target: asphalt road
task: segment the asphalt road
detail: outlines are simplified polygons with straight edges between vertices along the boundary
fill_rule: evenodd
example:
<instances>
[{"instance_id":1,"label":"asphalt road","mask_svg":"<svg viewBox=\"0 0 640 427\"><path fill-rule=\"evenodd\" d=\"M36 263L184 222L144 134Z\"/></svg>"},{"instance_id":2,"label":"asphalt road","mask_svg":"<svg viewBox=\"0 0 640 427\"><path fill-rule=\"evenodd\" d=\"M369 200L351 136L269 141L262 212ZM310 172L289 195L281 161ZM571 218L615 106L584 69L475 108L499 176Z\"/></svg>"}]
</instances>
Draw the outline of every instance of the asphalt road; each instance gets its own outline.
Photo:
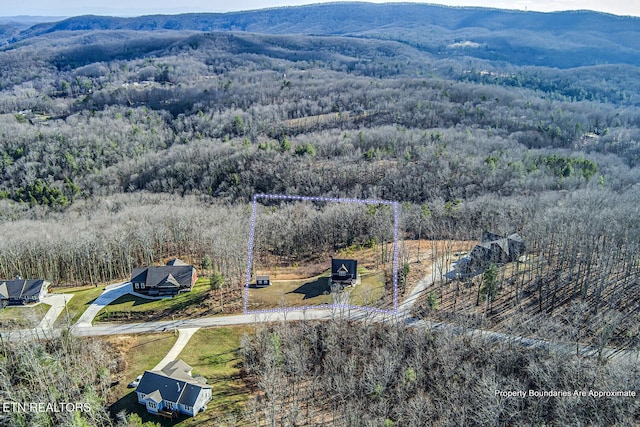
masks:
<instances>
[{"instance_id":1,"label":"asphalt road","mask_svg":"<svg viewBox=\"0 0 640 427\"><path fill-rule=\"evenodd\" d=\"M125 334L162 332L169 330L193 330L191 334L199 328L242 325L270 322L279 322L299 320L327 320L339 318L369 322L401 322L417 328L433 330L446 330L452 332L484 337L492 341L509 343L530 348L536 347L566 354L579 354L585 356L597 356L600 351L603 358L622 363L640 364L640 352L610 348L599 349L589 346L566 343L558 343L478 329L468 329L455 325L420 320L410 317L410 311L420 295L432 284L431 273L417 284L400 306L397 315L375 313L356 309L342 308L278 311L254 314L246 314L153 322L91 325L91 321L102 307L130 290L128 283L119 284L105 291L83 314L78 322L70 329L75 336L99 336ZM59 335L61 330L41 329L1 332L2 339L25 339ZM176 357L192 335L186 335L176 349ZM167 354L165 364L172 360L173 355Z\"/></svg>"}]
</instances>

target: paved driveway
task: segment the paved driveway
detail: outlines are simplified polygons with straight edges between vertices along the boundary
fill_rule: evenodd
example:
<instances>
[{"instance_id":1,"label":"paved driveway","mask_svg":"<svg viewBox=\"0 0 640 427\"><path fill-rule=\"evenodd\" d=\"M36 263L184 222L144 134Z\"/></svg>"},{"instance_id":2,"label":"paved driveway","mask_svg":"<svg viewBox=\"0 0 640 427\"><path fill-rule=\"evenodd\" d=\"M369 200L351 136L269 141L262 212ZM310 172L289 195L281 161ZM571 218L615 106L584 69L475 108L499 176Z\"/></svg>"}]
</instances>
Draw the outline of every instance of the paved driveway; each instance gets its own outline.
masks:
<instances>
[{"instance_id":1,"label":"paved driveway","mask_svg":"<svg viewBox=\"0 0 640 427\"><path fill-rule=\"evenodd\" d=\"M173 346L161 361L152 369L157 371L162 369L169 363L177 359L177 358L195 332L201 329L197 327L195 328L185 328L179 329L179 336Z\"/></svg>"},{"instance_id":2,"label":"paved driveway","mask_svg":"<svg viewBox=\"0 0 640 427\"><path fill-rule=\"evenodd\" d=\"M52 307L47 312L36 328L47 331L52 329L55 321L60 316L69 300L75 295L71 294L48 294L40 301L43 303L48 304Z\"/></svg>"},{"instance_id":3,"label":"paved driveway","mask_svg":"<svg viewBox=\"0 0 640 427\"><path fill-rule=\"evenodd\" d=\"M119 297L129 293L132 291L130 281L118 284L110 285L106 287L104 292L87 308L74 326L74 328L84 328L92 326L92 321L99 311Z\"/></svg>"}]
</instances>

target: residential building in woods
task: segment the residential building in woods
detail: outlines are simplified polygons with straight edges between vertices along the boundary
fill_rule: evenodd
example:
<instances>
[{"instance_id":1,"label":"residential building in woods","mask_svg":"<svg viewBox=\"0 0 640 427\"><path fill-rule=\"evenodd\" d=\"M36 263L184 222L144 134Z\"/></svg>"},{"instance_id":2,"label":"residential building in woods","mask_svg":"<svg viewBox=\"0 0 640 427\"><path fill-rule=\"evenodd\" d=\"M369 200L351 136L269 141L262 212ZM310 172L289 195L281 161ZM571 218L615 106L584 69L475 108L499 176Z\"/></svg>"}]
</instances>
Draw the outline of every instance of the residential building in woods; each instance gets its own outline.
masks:
<instances>
[{"instance_id":1,"label":"residential building in woods","mask_svg":"<svg viewBox=\"0 0 640 427\"><path fill-rule=\"evenodd\" d=\"M329 283L330 286L352 286L357 284L357 260L345 259L336 259L332 258L331 275Z\"/></svg>"},{"instance_id":2,"label":"residential building in woods","mask_svg":"<svg viewBox=\"0 0 640 427\"><path fill-rule=\"evenodd\" d=\"M50 283L42 279L28 280L18 278L11 280L0 280L0 308L3 308L8 305L22 305L40 302L46 294Z\"/></svg>"},{"instance_id":3,"label":"residential building in woods","mask_svg":"<svg viewBox=\"0 0 640 427\"><path fill-rule=\"evenodd\" d=\"M212 387L206 384L206 380L202 377L193 377L191 373L192 368L182 360L177 360L167 364L161 371L145 371L136 389L137 398L139 403L145 406L148 412L159 415L174 418L181 414L185 414L193 417L206 409L206 405L212 398Z\"/></svg>"},{"instance_id":4,"label":"residential building in woods","mask_svg":"<svg viewBox=\"0 0 640 427\"><path fill-rule=\"evenodd\" d=\"M141 268L137 268L133 270L131 280L133 291L139 293L151 296L172 296L182 292L186 292L191 290L197 278L195 267L189 265L178 259L174 259L164 266L153 266Z\"/></svg>"}]
</instances>

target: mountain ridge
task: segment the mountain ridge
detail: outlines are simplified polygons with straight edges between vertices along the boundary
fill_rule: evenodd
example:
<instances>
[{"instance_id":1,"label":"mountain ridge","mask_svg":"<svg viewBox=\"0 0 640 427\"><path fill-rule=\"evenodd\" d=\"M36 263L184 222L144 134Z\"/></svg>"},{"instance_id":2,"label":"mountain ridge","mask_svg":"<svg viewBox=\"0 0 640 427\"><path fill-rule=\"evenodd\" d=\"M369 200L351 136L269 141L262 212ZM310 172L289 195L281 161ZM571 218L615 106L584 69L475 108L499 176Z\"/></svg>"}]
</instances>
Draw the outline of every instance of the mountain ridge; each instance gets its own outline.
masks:
<instances>
[{"instance_id":1,"label":"mountain ridge","mask_svg":"<svg viewBox=\"0 0 640 427\"><path fill-rule=\"evenodd\" d=\"M150 31L243 32L247 33L333 36L345 36L398 41L433 54L446 55L463 55L521 65L533 65L565 68L614 63L640 65L640 18L614 15L584 10L547 13L472 7L454 7L413 3L328 3L221 13L190 13L174 15L148 15L137 17L120 17L85 15L48 23L40 23L21 30L0 34L0 43L6 49L22 41L63 32L100 31Z\"/></svg>"}]
</instances>

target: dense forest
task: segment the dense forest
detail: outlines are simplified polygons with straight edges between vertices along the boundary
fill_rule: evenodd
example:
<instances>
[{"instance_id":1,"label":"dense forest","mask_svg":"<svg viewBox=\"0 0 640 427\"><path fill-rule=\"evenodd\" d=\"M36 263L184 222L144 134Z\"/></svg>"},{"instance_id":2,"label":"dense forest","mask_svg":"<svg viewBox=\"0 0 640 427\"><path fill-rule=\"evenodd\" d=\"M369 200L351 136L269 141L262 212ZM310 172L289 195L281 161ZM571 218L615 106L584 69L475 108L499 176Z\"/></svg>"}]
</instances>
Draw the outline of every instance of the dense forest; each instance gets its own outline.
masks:
<instances>
[{"instance_id":1,"label":"dense forest","mask_svg":"<svg viewBox=\"0 0 640 427\"><path fill-rule=\"evenodd\" d=\"M399 324L383 325L361 322L351 323L338 318L334 322L285 324L260 329L243 343L244 368L251 377L253 386L261 392L247 405L247 418L255 425L417 426L481 425L486 426L519 425L633 425L639 414L637 399L612 395L590 394L589 390L638 390L638 369L621 369L618 365L602 366L593 361L493 342L442 332L415 330ZM495 391L527 390L527 395L552 390L569 394L574 397L531 398L501 395ZM585 396L573 393L585 390Z\"/></svg>"},{"instance_id":2,"label":"dense forest","mask_svg":"<svg viewBox=\"0 0 640 427\"><path fill-rule=\"evenodd\" d=\"M527 319L518 333L638 349L640 345L640 75L639 20L592 13L528 14L488 10L388 5L395 13L379 14L378 5L358 5L302 7L209 16L191 15L131 18L82 17L29 27L5 25L0 66L0 277L44 277L58 286L93 284L128 278L132 268L181 256L219 272L239 299L244 278L252 198L255 193L392 200L400 202L402 239L478 240L483 231L521 234L533 263L517 275L501 267L489 312L479 317L462 304L445 313L432 300L413 314L483 327L503 327L505 306ZM309 256L315 250L363 242L373 221L364 209L320 207L302 203L274 207L270 220L258 226L257 233L277 255ZM325 416L344 426L355 416L383 426L386 418L405 421L397 425L421 425L410 412L375 396L387 393L372 382L356 401L346 397ZM531 407L518 419L501 418L497 423L557 423L570 408ZM590 413L576 414L575 424L625 424L639 414L626 407L594 419ZM505 348L504 355L519 373L527 363L552 363L535 353L520 356ZM441 299L471 283L442 280L432 298ZM459 420L461 424L484 424L480 413ZM323 231L341 229L346 224L354 225L329 241ZM421 408L432 408L428 395L411 402ZM405 393L419 386L406 381L397 389ZM280 420L283 402L266 419ZM247 370L260 381L260 372L249 363ZM596 365L585 372L602 379ZM517 411L507 402L501 413ZM461 363L483 364L461 356ZM431 17L417 26L415 17ZM370 14L386 18L364 20ZM559 364L555 369L578 369Z\"/></svg>"}]
</instances>

